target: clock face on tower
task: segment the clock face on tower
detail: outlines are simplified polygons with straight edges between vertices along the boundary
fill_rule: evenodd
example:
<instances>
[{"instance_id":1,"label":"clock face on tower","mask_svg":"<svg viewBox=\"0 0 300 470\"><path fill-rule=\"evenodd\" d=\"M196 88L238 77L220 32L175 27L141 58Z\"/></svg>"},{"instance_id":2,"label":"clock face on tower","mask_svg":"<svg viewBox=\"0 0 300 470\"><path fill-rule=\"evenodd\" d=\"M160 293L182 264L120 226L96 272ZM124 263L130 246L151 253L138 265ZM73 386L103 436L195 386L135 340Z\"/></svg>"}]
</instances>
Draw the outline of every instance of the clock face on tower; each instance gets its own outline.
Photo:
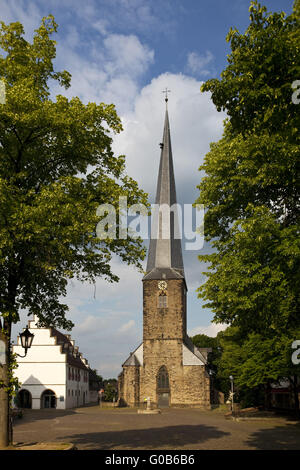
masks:
<instances>
[{"instance_id":1,"label":"clock face on tower","mask_svg":"<svg viewBox=\"0 0 300 470\"><path fill-rule=\"evenodd\" d=\"M166 290L167 288L167 282L165 281L160 281L159 280L158 285L159 290Z\"/></svg>"}]
</instances>

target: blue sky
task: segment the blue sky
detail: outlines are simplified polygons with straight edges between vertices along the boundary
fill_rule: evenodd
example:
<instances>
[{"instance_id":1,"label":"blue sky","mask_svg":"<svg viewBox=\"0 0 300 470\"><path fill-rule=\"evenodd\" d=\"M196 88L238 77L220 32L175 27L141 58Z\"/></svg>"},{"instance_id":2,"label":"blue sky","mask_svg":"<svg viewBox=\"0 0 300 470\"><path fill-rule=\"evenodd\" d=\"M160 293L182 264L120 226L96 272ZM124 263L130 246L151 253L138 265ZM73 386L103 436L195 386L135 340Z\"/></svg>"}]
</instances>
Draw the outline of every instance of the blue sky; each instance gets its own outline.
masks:
<instances>
[{"instance_id":1,"label":"blue sky","mask_svg":"<svg viewBox=\"0 0 300 470\"><path fill-rule=\"evenodd\" d=\"M244 32L249 22L249 0L74 0L0 0L0 19L5 22L20 21L24 25L27 40L31 39L43 16L53 14L58 24L56 69L67 69L72 75L72 87L66 91L52 84L51 89L53 100L58 92L69 97L78 96L86 103L90 101L114 103L122 120L124 131L114 139L115 153L127 155L127 173L137 180L142 188L149 193L150 201L154 202L159 160L159 143L162 137L165 105L162 90L168 87L171 91L169 98L169 112L178 202L193 203L198 195L197 185L201 178L198 168L209 149L210 142L217 141L222 136L222 125L225 115L216 111L207 93L200 94L200 84L209 78L218 77L226 65L226 56L230 51L225 38L231 26ZM70 307L69 316L75 324L72 335L81 352L105 378L116 377L121 370L121 365L142 340L142 274L113 258L114 271L120 276L120 283L111 286L100 279L95 286L70 282L66 302ZM198 260L196 251L184 251L184 258L188 289L188 331L190 335L202 332L214 336L221 327L211 324L212 314L197 297L196 289L203 281L203 267ZM291 12L293 2L289 0L264 0L263 4L271 11ZM14 327L14 338L27 321L24 313L19 324Z\"/></svg>"}]
</instances>

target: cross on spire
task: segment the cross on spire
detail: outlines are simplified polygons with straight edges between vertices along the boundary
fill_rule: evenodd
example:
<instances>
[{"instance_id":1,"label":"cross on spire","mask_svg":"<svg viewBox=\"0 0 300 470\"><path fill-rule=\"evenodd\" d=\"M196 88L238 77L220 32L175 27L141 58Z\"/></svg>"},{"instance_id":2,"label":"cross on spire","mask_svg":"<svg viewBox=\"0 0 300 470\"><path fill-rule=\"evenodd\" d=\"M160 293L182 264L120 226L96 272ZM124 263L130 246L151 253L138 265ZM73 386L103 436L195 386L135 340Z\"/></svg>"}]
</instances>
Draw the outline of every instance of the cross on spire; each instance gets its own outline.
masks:
<instances>
[{"instance_id":1,"label":"cross on spire","mask_svg":"<svg viewBox=\"0 0 300 470\"><path fill-rule=\"evenodd\" d=\"M168 100L168 93L170 93L170 90L168 90L167 86L166 89L161 92L164 93L165 93L165 101L167 104Z\"/></svg>"}]
</instances>

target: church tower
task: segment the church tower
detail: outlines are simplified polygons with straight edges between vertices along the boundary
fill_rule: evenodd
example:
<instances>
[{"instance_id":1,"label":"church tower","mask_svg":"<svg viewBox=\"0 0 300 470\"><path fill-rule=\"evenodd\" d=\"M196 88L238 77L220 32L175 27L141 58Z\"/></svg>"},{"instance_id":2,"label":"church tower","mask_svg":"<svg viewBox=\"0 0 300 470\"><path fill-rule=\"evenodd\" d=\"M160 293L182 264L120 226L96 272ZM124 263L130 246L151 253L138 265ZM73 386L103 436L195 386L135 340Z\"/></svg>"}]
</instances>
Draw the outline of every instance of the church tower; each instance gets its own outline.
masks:
<instances>
[{"instance_id":1,"label":"church tower","mask_svg":"<svg viewBox=\"0 0 300 470\"><path fill-rule=\"evenodd\" d=\"M184 271L178 214L180 213L177 204L168 112L166 108L159 169L154 213L152 219L152 230L148 254L146 272L143 278L143 342L129 357L123 364L123 371L119 377L119 392L120 404L139 406L147 396L154 406L191 406L208 407L210 403L210 380L206 369L208 349L196 349L186 332L187 317L186 297L187 289Z\"/></svg>"}]
</instances>

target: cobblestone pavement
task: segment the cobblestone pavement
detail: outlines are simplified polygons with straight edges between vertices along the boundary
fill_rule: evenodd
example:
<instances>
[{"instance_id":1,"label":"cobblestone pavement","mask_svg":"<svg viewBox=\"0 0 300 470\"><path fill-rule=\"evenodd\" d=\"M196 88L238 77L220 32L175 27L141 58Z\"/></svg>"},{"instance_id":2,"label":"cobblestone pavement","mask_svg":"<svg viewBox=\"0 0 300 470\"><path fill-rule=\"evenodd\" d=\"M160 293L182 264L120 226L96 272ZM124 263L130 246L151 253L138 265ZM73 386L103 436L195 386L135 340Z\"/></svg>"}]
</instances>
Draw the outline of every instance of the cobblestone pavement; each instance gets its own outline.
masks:
<instances>
[{"instance_id":1,"label":"cobblestone pavement","mask_svg":"<svg viewBox=\"0 0 300 470\"><path fill-rule=\"evenodd\" d=\"M14 442L31 443L53 441L74 443L79 450L101 449L108 450L158 449L193 450L197 449L214 450L241 450L246 449L269 450L300 450L300 424L279 418L257 421L242 421L238 422L225 419L224 413L191 409L164 409L161 414L152 415L138 414L136 409L107 409L93 406L69 410L25 410L23 418L15 420L14 429Z\"/></svg>"}]
</instances>

